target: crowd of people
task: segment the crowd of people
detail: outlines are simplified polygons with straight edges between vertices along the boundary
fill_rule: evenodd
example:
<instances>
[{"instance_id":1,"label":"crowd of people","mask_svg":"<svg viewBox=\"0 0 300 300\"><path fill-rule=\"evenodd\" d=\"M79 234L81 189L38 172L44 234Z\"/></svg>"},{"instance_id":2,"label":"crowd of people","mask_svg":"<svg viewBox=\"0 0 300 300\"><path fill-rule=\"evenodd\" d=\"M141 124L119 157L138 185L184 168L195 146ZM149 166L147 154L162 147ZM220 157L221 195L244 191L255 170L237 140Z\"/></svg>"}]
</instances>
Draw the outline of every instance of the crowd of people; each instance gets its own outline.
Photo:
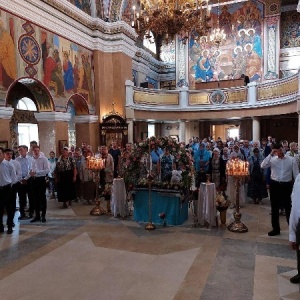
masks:
<instances>
[{"instance_id":1,"label":"crowd of people","mask_svg":"<svg viewBox=\"0 0 300 300\"><path fill-rule=\"evenodd\" d=\"M110 150L105 146L98 146L98 152L93 153L91 146L83 142L81 147L64 147L61 154L57 158L54 151L49 151L49 158L41 151L36 141L30 141L30 148L26 145L20 145L16 154L12 149L4 149L0 147L0 232L4 232L3 216L6 211L7 217L7 233L12 234L14 225L14 217L16 210L17 196L19 200L19 221L31 219L31 223L39 222L46 223L47 199L47 192L50 197L55 199L62 204L61 208L70 208L72 205L72 201L83 202L87 205L93 204L95 201L96 190L95 179L95 173L87 167L87 157L92 156L101 157L105 167L100 171L100 192L104 190L105 186L112 183L114 177L118 176L117 168L121 152L114 142ZM107 200L107 209L110 213L110 202Z\"/></svg>"},{"instance_id":2,"label":"crowd of people","mask_svg":"<svg viewBox=\"0 0 300 300\"><path fill-rule=\"evenodd\" d=\"M47 200L46 196L48 188L49 195L62 203L62 208L68 208L72 206L72 201L81 202L87 205L94 203L96 194L95 173L87 167L87 160L89 156L101 157L104 166L99 173L99 190L102 194L107 186L111 186L114 178L120 176L126 178L126 173L122 167L126 164L136 145L128 142L124 149L120 149L114 140L111 146L99 146L95 153L90 145L82 143L81 147L64 147L60 156L56 157L54 151L49 151L49 159L45 156L36 142L32 141L29 148L25 145L19 145L17 154L10 149L0 149L0 232L4 232L3 217L5 211L7 215L7 235L13 232L17 195L19 199L19 220L31 219L30 223L41 222L46 223ZM230 138L226 140L192 137L187 144L181 143L181 147L185 147L193 158L196 187L207 180L208 174L218 190L231 202L231 209L236 206L236 193L234 179L226 174L226 165L228 161L237 159L248 161L250 176L241 182L239 195L240 205L244 205L248 196L253 204L262 204L264 198L270 197L271 211L271 223L272 229L267 235L272 236L280 235L280 229L279 214L285 214L287 223L289 224L292 205L292 191L300 188L294 185L295 180L300 186L299 173L300 162L297 143L284 140L276 142L275 138L269 136L258 141L240 140ZM163 181L170 180L172 172L176 167L174 156L170 154L169 149L156 148L152 149L149 158L150 165L145 167L159 175L159 179ZM297 223L294 218L290 227L291 245L295 249L295 233ZM107 211L110 212L110 198L107 197ZM300 281L299 275L290 281L295 283ZM300 216L300 211L292 214ZM293 203L297 200L293 199Z\"/></svg>"}]
</instances>

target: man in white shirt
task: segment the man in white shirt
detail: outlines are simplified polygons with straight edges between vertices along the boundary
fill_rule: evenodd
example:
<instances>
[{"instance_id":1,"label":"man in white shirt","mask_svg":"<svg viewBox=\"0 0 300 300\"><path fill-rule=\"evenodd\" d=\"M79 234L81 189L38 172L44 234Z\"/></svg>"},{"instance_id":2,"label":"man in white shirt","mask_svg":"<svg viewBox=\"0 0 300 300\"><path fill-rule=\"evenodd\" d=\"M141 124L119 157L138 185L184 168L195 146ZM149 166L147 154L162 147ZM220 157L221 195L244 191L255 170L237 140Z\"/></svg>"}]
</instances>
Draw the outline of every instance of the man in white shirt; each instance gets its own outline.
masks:
<instances>
[{"instance_id":1,"label":"man in white shirt","mask_svg":"<svg viewBox=\"0 0 300 300\"><path fill-rule=\"evenodd\" d=\"M7 149L4 150L4 154L5 160L9 162L13 165L15 173L16 173L16 181L13 183L12 188L12 195L13 206L14 213L16 210L16 203L17 193L22 177L21 166L19 162L15 160L12 159L13 155L13 151L12 150L7 148Z\"/></svg>"},{"instance_id":2,"label":"man in white shirt","mask_svg":"<svg viewBox=\"0 0 300 300\"><path fill-rule=\"evenodd\" d=\"M11 234L13 231L13 218L15 213L12 200L12 185L16 180L16 174L12 165L12 164L4 159L4 149L0 146L0 233L4 233L3 218L4 210L6 210L7 216L7 234Z\"/></svg>"},{"instance_id":3,"label":"man in white shirt","mask_svg":"<svg viewBox=\"0 0 300 300\"><path fill-rule=\"evenodd\" d=\"M20 215L19 220L22 220L27 219L26 212L25 214L25 209L27 202L27 197L28 195L29 209L29 217L32 218L33 216L34 210L34 206L31 194L31 188L30 190L31 183L31 179L29 178L26 182L25 178L28 176L30 169L31 171L32 160L32 156L27 156L28 148L26 145L20 145L18 148L19 156L15 159L20 163L21 167L22 177L21 183L19 186L18 194L19 198L19 209Z\"/></svg>"},{"instance_id":4,"label":"man in white shirt","mask_svg":"<svg viewBox=\"0 0 300 300\"><path fill-rule=\"evenodd\" d=\"M33 201L35 210L35 217L30 221L30 223L43 221L41 222L46 223L46 218L45 218L47 206L46 197L46 176L50 170L48 160L46 157L41 155L39 146L33 146L33 157L31 169L28 176L32 178L32 185L31 183ZM42 216L40 215L40 211L42 212ZM27 179L29 178L24 178Z\"/></svg>"},{"instance_id":5,"label":"man in white shirt","mask_svg":"<svg viewBox=\"0 0 300 300\"><path fill-rule=\"evenodd\" d=\"M296 275L289 279L291 283L300 283L300 201L299 197L300 193L300 174L299 174L296 179L293 187L293 191L291 196L292 200L292 206L289 223L289 243L292 249L297 251L297 270L298 271L297 275Z\"/></svg>"},{"instance_id":6,"label":"man in white shirt","mask_svg":"<svg viewBox=\"0 0 300 300\"><path fill-rule=\"evenodd\" d=\"M275 236L280 234L279 210L282 205L285 209L287 222L289 223L289 220L291 208L291 195L293 187L293 179L295 179L299 173L299 169L296 161L293 157L284 155L284 150L281 144L274 144L272 151L262 162L260 167L264 169L270 167L271 169L270 195L271 209L271 214L272 230L267 234L270 236Z\"/></svg>"}]
</instances>

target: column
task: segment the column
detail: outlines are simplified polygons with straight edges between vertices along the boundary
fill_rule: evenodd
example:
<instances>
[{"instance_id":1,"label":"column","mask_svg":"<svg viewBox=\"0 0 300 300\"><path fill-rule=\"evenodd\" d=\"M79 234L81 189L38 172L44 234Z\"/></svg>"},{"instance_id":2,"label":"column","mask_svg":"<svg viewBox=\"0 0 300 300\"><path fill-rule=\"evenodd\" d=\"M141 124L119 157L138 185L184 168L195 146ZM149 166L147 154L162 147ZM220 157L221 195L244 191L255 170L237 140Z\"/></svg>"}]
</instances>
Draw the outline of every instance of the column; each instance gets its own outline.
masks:
<instances>
[{"instance_id":1,"label":"column","mask_svg":"<svg viewBox=\"0 0 300 300\"><path fill-rule=\"evenodd\" d=\"M251 105L255 104L257 101L257 84L256 82L252 82L248 84L247 87L248 90L247 97L248 104Z\"/></svg>"},{"instance_id":2,"label":"column","mask_svg":"<svg viewBox=\"0 0 300 300\"><path fill-rule=\"evenodd\" d=\"M134 83L132 81L128 80L125 81L126 91L126 101L125 106L129 106L133 105L133 91Z\"/></svg>"},{"instance_id":3,"label":"column","mask_svg":"<svg viewBox=\"0 0 300 300\"><path fill-rule=\"evenodd\" d=\"M252 120L252 140L255 141L260 141L260 122L258 117L253 117Z\"/></svg>"},{"instance_id":4,"label":"column","mask_svg":"<svg viewBox=\"0 0 300 300\"><path fill-rule=\"evenodd\" d=\"M98 116L94 115L84 115L80 116L75 116L73 120L75 124L76 134L76 142L79 146L84 142L92 146L93 151L96 151L100 143L99 140L100 140L99 129L99 120Z\"/></svg>"},{"instance_id":5,"label":"column","mask_svg":"<svg viewBox=\"0 0 300 300\"><path fill-rule=\"evenodd\" d=\"M47 157L50 151L54 151L58 157L59 154L59 144L58 146L60 140L68 141L68 123L71 119L71 113L53 112L39 112L41 113L36 112L35 117L38 122L39 134L39 142L42 150Z\"/></svg>"},{"instance_id":6,"label":"column","mask_svg":"<svg viewBox=\"0 0 300 300\"><path fill-rule=\"evenodd\" d=\"M128 142L132 143L134 142L133 139L134 132L133 121L132 119L127 119L128 127Z\"/></svg>"},{"instance_id":7,"label":"column","mask_svg":"<svg viewBox=\"0 0 300 300\"><path fill-rule=\"evenodd\" d=\"M187 87L187 89L189 85L188 82L188 45L186 44L186 40L181 38L178 36L176 36L176 86L179 87Z\"/></svg>"},{"instance_id":8,"label":"column","mask_svg":"<svg viewBox=\"0 0 300 300\"><path fill-rule=\"evenodd\" d=\"M178 88L177 86L176 90L179 90L179 106L182 108L187 108L189 103L188 98L189 100L189 96L188 87L182 87Z\"/></svg>"},{"instance_id":9,"label":"column","mask_svg":"<svg viewBox=\"0 0 300 300\"><path fill-rule=\"evenodd\" d=\"M180 120L179 135L179 142L184 142L184 143L188 142L186 140L186 120Z\"/></svg>"}]
</instances>

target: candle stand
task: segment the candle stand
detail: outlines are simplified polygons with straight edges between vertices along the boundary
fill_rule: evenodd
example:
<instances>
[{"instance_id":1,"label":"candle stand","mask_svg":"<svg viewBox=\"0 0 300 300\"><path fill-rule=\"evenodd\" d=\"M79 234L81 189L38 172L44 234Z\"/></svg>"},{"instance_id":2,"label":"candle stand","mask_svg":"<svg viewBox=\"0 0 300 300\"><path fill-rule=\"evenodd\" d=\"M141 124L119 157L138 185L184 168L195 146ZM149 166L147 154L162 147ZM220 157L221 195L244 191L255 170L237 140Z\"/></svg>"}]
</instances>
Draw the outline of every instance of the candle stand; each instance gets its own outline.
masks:
<instances>
[{"instance_id":1,"label":"candle stand","mask_svg":"<svg viewBox=\"0 0 300 300\"><path fill-rule=\"evenodd\" d=\"M149 147L148 150L149 160L149 164L147 164L147 168L148 192L148 222L146 226L145 227L146 230L154 230L156 229L154 224L152 222L152 205L151 190L151 186L154 179L154 177L151 173L150 156L151 158L151 140L152 139L148 138Z\"/></svg>"},{"instance_id":2,"label":"candle stand","mask_svg":"<svg viewBox=\"0 0 300 300\"><path fill-rule=\"evenodd\" d=\"M99 187L99 183L100 179L99 174L100 171L103 167L103 162L101 158L89 157L87 157L87 168L91 171L93 172L94 176L96 192L95 198L96 200L96 206L90 211L90 215L97 216L105 214L106 212L101 206L101 201L99 197L99 190L98 192Z\"/></svg>"},{"instance_id":3,"label":"candle stand","mask_svg":"<svg viewBox=\"0 0 300 300\"><path fill-rule=\"evenodd\" d=\"M154 230L156 229L154 224L152 222L152 207L151 190L151 186L152 182L150 178L148 178L148 209L149 211L148 216L149 216L147 225L145 227L146 230Z\"/></svg>"},{"instance_id":4,"label":"candle stand","mask_svg":"<svg viewBox=\"0 0 300 300\"><path fill-rule=\"evenodd\" d=\"M242 214L240 212L240 205L239 201L241 181L245 179L249 174L249 163L245 161L238 159L228 160L226 167L226 174L234 177L235 182L236 204L236 209L234 213L233 214L234 218L234 222L233 222L228 226L228 230L233 232L240 233L248 232L248 228L241 222L241 218Z\"/></svg>"}]
</instances>

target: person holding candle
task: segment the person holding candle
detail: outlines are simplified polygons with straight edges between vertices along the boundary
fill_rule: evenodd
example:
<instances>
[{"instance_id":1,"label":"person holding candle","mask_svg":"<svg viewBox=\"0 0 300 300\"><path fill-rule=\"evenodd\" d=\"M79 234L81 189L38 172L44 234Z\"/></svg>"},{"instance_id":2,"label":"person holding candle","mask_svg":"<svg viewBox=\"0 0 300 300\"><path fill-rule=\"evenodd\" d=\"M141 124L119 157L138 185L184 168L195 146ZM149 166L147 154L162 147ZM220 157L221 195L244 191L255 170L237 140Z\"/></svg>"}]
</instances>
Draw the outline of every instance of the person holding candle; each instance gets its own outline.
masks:
<instances>
[{"instance_id":1,"label":"person holding candle","mask_svg":"<svg viewBox=\"0 0 300 300\"><path fill-rule=\"evenodd\" d=\"M289 225L289 220L291 208L291 195L293 187L293 178L295 179L299 173L299 169L296 161L294 157L284 155L284 150L281 144L275 144L272 149L272 152L263 160L261 164L261 168L265 169L269 167L271 168L270 196L271 208L271 216L272 230L267 234L270 236L275 236L280 234L279 211L282 204L285 209L287 222Z\"/></svg>"}]
</instances>

